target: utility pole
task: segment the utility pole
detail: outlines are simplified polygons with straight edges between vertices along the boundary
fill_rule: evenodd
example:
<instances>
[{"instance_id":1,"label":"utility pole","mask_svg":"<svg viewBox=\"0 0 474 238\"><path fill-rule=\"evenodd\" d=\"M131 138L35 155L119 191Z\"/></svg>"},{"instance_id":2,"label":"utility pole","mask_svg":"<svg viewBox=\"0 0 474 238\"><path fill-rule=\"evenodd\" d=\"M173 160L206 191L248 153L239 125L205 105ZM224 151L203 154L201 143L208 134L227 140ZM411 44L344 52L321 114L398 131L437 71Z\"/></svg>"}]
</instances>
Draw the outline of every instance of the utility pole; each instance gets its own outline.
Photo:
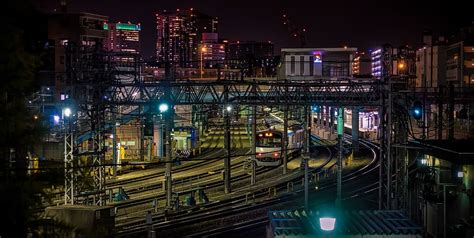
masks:
<instances>
[{"instance_id":1,"label":"utility pole","mask_svg":"<svg viewBox=\"0 0 474 238\"><path fill-rule=\"evenodd\" d=\"M225 193L231 193L231 179L230 181L231 173L231 155L230 157L231 149L231 140L230 119L230 115L232 111L232 107L228 104L228 98L229 94L228 89L228 85L224 85L224 100L226 104L225 103L224 114L225 127L224 130L224 140L225 144L226 156L224 160L224 183Z\"/></svg>"},{"instance_id":2,"label":"utility pole","mask_svg":"<svg viewBox=\"0 0 474 238\"><path fill-rule=\"evenodd\" d=\"M443 98L444 94L443 96L444 87L443 85L439 85L438 88L439 89L438 96L438 115L437 119L438 125L437 131L438 135L438 140L442 140L443 138Z\"/></svg>"},{"instance_id":3,"label":"utility pole","mask_svg":"<svg viewBox=\"0 0 474 238\"><path fill-rule=\"evenodd\" d=\"M343 142L344 124L343 115L344 111L343 107L338 108L339 112L338 113L337 121L339 149L339 153L337 164L337 190L336 207L339 208L341 207L342 193L342 167L343 147Z\"/></svg>"},{"instance_id":4,"label":"utility pole","mask_svg":"<svg viewBox=\"0 0 474 238\"><path fill-rule=\"evenodd\" d=\"M64 194L65 204L74 205L75 197L74 199L75 185L74 181L75 179L73 159L74 141L74 136L70 120L72 119L67 119L67 122L65 122L63 117L64 134L65 132L64 139L64 160L65 182Z\"/></svg>"},{"instance_id":5,"label":"utility pole","mask_svg":"<svg viewBox=\"0 0 474 238\"><path fill-rule=\"evenodd\" d=\"M113 110L112 115L112 141L113 147L112 151L113 169L113 177L116 178L117 172L118 153L117 152L117 127L116 116L116 112L117 111Z\"/></svg>"},{"instance_id":6,"label":"utility pole","mask_svg":"<svg viewBox=\"0 0 474 238\"><path fill-rule=\"evenodd\" d=\"M283 142L283 149L282 147L283 153L283 174L286 174L287 172L288 153L288 115L289 107L287 106L285 106L284 111L284 123Z\"/></svg>"},{"instance_id":7,"label":"utility pole","mask_svg":"<svg viewBox=\"0 0 474 238\"><path fill-rule=\"evenodd\" d=\"M170 116L164 116L165 118L165 143L166 151L165 160L166 164L165 171L166 195L167 201L167 207L171 207L172 205L171 201L172 199L172 155L171 157L172 151L172 144L171 129L172 121L171 123L172 117L172 109L169 113Z\"/></svg>"},{"instance_id":8,"label":"utility pole","mask_svg":"<svg viewBox=\"0 0 474 238\"><path fill-rule=\"evenodd\" d=\"M251 185L254 185L256 182L256 137L256 123L257 119L256 114L257 107L254 105L252 108L252 131L251 135L252 135L251 139L252 145L251 143L252 148L252 152L251 173Z\"/></svg>"},{"instance_id":9,"label":"utility pole","mask_svg":"<svg viewBox=\"0 0 474 238\"><path fill-rule=\"evenodd\" d=\"M309 208L309 178L308 180L309 174L309 162L310 152L311 130L311 113L309 109L309 106L306 105L304 108L304 117L305 121L304 126L305 126L304 131L305 135L304 148L304 154L303 158L304 168L304 205L306 210L310 209Z\"/></svg>"}]
</instances>

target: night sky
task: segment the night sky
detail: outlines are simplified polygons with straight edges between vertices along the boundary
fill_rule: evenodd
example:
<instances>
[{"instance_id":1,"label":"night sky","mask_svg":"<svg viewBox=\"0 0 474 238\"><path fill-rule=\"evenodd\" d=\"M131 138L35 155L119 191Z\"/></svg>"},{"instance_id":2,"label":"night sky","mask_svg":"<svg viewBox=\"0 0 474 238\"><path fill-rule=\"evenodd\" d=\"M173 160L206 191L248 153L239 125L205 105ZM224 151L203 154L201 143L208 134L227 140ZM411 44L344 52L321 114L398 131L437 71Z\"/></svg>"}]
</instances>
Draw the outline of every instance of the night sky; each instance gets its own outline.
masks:
<instances>
[{"instance_id":1,"label":"night sky","mask_svg":"<svg viewBox=\"0 0 474 238\"><path fill-rule=\"evenodd\" d=\"M72 12L90 12L109 16L110 21L127 21L138 22L142 23L142 52L144 57L151 57L154 53L156 37L155 12L163 10L173 11L177 8L183 9L192 7L206 14L219 17L219 36L233 40L273 41L276 55L282 47L299 47L299 40L290 37L286 27L282 23L282 14L286 13L293 18L297 25L307 28L307 47L337 47L346 45L363 49L370 49L385 43L390 43L396 46L404 44L417 45L421 44L423 30L431 30L435 33L449 31L473 19L469 13L466 0L463 5L460 0L448 1L435 0L431 1L424 0L372 1L340 1L336 0L320 1L315 0L309 1L295 0L291 1L275 0L219 0L194 0L153 1L139 0L128 1L106 0L69 0L67 9ZM58 7L58 0L36 0L38 6L43 9L51 10Z\"/></svg>"}]
</instances>

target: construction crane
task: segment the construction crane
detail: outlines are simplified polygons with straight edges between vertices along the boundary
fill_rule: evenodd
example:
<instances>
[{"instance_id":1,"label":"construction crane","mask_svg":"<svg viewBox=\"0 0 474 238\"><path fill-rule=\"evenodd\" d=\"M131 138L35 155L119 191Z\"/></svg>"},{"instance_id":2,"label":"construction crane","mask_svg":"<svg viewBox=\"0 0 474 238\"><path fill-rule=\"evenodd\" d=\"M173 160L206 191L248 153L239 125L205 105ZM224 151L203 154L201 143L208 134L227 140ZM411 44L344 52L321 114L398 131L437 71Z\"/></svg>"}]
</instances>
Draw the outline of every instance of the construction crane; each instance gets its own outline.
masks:
<instances>
[{"instance_id":1,"label":"construction crane","mask_svg":"<svg viewBox=\"0 0 474 238\"><path fill-rule=\"evenodd\" d=\"M299 38L300 43L300 47L305 47L306 45L306 28L302 27L301 27L294 22L293 18L287 15L288 14L284 14L282 15L283 25L285 25L291 38Z\"/></svg>"}]
</instances>

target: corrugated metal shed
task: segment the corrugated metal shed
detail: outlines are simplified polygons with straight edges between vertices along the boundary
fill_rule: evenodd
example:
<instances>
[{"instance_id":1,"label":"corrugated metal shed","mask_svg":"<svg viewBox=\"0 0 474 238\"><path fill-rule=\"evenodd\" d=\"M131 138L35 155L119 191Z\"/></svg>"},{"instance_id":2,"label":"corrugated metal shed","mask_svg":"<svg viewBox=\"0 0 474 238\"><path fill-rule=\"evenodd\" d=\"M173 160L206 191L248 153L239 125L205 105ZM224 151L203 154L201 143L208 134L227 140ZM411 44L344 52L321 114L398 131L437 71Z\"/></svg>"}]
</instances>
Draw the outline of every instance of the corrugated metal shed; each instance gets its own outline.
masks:
<instances>
[{"instance_id":1,"label":"corrugated metal shed","mask_svg":"<svg viewBox=\"0 0 474 238\"><path fill-rule=\"evenodd\" d=\"M385 237L422 237L422 228L413 222L403 213L397 210L389 211L346 211L339 213L336 217L336 227L332 234L347 236L375 236L382 235ZM321 231L319 221L320 215L315 211L309 211L308 213L303 210L283 210L278 211L270 211L268 214L273 237L302 237L309 236L314 237L327 235L327 232Z\"/></svg>"}]
</instances>

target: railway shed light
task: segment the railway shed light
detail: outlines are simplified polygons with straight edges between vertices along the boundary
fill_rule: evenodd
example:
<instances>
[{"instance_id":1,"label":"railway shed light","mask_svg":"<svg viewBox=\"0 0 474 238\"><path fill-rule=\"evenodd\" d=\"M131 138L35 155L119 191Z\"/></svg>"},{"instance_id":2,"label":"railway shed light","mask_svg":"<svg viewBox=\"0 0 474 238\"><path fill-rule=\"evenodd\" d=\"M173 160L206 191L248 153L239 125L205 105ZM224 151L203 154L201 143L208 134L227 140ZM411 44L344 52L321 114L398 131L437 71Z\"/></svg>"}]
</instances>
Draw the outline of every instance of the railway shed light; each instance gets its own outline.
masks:
<instances>
[{"instance_id":1,"label":"railway shed light","mask_svg":"<svg viewBox=\"0 0 474 238\"><path fill-rule=\"evenodd\" d=\"M231 112L232 110L232 106L230 105L229 104L226 108L227 112Z\"/></svg>"},{"instance_id":2,"label":"railway shed light","mask_svg":"<svg viewBox=\"0 0 474 238\"><path fill-rule=\"evenodd\" d=\"M422 160L421 158L421 164L423 165L427 165L427 159L423 158Z\"/></svg>"},{"instance_id":3,"label":"railway shed light","mask_svg":"<svg viewBox=\"0 0 474 238\"><path fill-rule=\"evenodd\" d=\"M336 219L337 218L329 217L321 217L320 219L319 217L320 226L321 230L326 231L333 231L335 227Z\"/></svg>"},{"instance_id":4,"label":"railway shed light","mask_svg":"<svg viewBox=\"0 0 474 238\"><path fill-rule=\"evenodd\" d=\"M261 137L264 135L262 134L257 135L260 137Z\"/></svg>"},{"instance_id":5,"label":"railway shed light","mask_svg":"<svg viewBox=\"0 0 474 238\"><path fill-rule=\"evenodd\" d=\"M458 173L457 171L457 177L459 178L463 178L464 176L464 172L463 171L459 171Z\"/></svg>"},{"instance_id":6,"label":"railway shed light","mask_svg":"<svg viewBox=\"0 0 474 238\"><path fill-rule=\"evenodd\" d=\"M311 109L313 113L319 113L321 111L319 106L311 106Z\"/></svg>"},{"instance_id":7,"label":"railway shed light","mask_svg":"<svg viewBox=\"0 0 474 238\"><path fill-rule=\"evenodd\" d=\"M159 106L159 111L162 113L167 112L169 108L168 104L164 103L161 103Z\"/></svg>"}]
</instances>

